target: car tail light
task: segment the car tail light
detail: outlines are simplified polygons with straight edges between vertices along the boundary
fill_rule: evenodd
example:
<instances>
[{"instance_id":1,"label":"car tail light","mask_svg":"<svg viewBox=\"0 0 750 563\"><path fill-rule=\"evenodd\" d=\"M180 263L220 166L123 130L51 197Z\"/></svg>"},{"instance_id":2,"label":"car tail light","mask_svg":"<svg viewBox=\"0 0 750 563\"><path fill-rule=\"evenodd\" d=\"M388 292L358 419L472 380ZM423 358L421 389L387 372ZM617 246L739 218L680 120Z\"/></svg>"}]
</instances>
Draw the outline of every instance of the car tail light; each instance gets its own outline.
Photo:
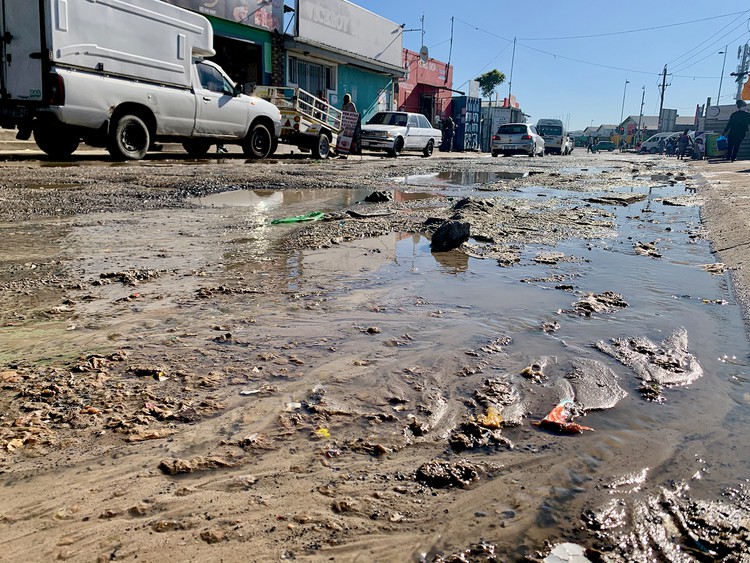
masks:
<instances>
[{"instance_id":1,"label":"car tail light","mask_svg":"<svg viewBox=\"0 0 750 563\"><path fill-rule=\"evenodd\" d=\"M47 102L51 105L62 106L65 102L65 91L63 78L58 74L52 72L49 76L49 90Z\"/></svg>"},{"instance_id":2,"label":"car tail light","mask_svg":"<svg viewBox=\"0 0 750 563\"><path fill-rule=\"evenodd\" d=\"M533 138L529 135L524 135L520 138L523 140L530 140Z\"/></svg>"},{"instance_id":3,"label":"car tail light","mask_svg":"<svg viewBox=\"0 0 750 563\"><path fill-rule=\"evenodd\" d=\"M492 138L493 141L501 140L499 139L501 138L497 135L493 135Z\"/></svg>"}]
</instances>

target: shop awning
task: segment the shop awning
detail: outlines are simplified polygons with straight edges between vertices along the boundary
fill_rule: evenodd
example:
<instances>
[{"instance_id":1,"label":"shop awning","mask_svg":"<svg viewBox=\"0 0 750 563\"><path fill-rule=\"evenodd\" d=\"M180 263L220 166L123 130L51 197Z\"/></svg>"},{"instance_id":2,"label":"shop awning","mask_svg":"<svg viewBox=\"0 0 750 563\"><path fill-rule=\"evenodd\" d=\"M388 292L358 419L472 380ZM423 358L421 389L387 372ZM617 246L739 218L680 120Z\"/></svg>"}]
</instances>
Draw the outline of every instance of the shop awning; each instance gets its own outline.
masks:
<instances>
[{"instance_id":1,"label":"shop awning","mask_svg":"<svg viewBox=\"0 0 750 563\"><path fill-rule=\"evenodd\" d=\"M290 36L285 38L285 50L299 52L306 55L310 55L336 63L349 65L358 67L396 78L401 78L405 77L406 73L405 69L351 52L332 47L312 41Z\"/></svg>"}]
</instances>

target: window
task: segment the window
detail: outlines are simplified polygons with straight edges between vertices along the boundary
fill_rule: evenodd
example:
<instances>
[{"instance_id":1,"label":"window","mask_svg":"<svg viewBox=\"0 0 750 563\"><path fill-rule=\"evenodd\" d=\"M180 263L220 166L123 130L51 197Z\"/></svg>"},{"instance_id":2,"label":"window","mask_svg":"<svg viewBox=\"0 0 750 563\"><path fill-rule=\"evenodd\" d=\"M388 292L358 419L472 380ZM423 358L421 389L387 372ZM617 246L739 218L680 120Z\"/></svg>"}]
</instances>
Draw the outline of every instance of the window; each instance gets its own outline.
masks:
<instances>
[{"instance_id":1,"label":"window","mask_svg":"<svg viewBox=\"0 0 750 563\"><path fill-rule=\"evenodd\" d=\"M408 125L412 127L419 127L417 117L414 115L410 115L408 121Z\"/></svg>"},{"instance_id":2,"label":"window","mask_svg":"<svg viewBox=\"0 0 750 563\"><path fill-rule=\"evenodd\" d=\"M200 83L203 88L212 92L223 94L230 94L233 90L232 86L227 82L222 74L215 68L207 64L199 63L197 67Z\"/></svg>"},{"instance_id":3,"label":"window","mask_svg":"<svg viewBox=\"0 0 750 563\"><path fill-rule=\"evenodd\" d=\"M387 125L406 126L407 122L407 113L382 112L378 112L366 123L370 124Z\"/></svg>"},{"instance_id":4,"label":"window","mask_svg":"<svg viewBox=\"0 0 750 563\"><path fill-rule=\"evenodd\" d=\"M431 126L429 122L425 116L423 115L419 115L417 116L419 127L422 128L431 128Z\"/></svg>"},{"instance_id":5,"label":"window","mask_svg":"<svg viewBox=\"0 0 750 563\"><path fill-rule=\"evenodd\" d=\"M498 130L498 134L524 134L528 133L526 125L501 125Z\"/></svg>"},{"instance_id":6,"label":"window","mask_svg":"<svg viewBox=\"0 0 750 563\"><path fill-rule=\"evenodd\" d=\"M289 56L289 83L295 85L304 90L315 94L329 90L336 90L335 67L300 59L296 57Z\"/></svg>"},{"instance_id":7,"label":"window","mask_svg":"<svg viewBox=\"0 0 750 563\"><path fill-rule=\"evenodd\" d=\"M560 136L563 134L562 127L555 125L539 125L538 130L540 135L553 135Z\"/></svg>"}]
</instances>

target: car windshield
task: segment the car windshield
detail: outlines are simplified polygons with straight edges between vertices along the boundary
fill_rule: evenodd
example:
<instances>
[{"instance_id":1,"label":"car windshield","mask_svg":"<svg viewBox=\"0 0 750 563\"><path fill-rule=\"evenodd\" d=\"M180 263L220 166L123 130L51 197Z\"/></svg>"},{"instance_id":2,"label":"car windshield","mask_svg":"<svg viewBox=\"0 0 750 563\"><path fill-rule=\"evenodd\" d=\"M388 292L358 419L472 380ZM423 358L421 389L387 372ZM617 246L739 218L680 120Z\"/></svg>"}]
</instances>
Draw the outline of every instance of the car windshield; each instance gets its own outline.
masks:
<instances>
[{"instance_id":1,"label":"car windshield","mask_svg":"<svg viewBox=\"0 0 750 563\"><path fill-rule=\"evenodd\" d=\"M366 124L379 125L388 125L405 126L407 125L408 117L406 113L380 112L374 115Z\"/></svg>"},{"instance_id":2,"label":"car windshield","mask_svg":"<svg viewBox=\"0 0 750 563\"><path fill-rule=\"evenodd\" d=\"M540 135L553 135L562 136L562 127L553 125L537 125L537 129Z\"/></svg>"},{"instance_id":3,"label":"car windshield","mask_svg":"<svg viewBox=\"0 0 750 563\"><path fill-rule=\"evenodd\" d=\"M503 125L498 128L497 134L527 134L527 125Z\"/></svg>"}]
</instances>

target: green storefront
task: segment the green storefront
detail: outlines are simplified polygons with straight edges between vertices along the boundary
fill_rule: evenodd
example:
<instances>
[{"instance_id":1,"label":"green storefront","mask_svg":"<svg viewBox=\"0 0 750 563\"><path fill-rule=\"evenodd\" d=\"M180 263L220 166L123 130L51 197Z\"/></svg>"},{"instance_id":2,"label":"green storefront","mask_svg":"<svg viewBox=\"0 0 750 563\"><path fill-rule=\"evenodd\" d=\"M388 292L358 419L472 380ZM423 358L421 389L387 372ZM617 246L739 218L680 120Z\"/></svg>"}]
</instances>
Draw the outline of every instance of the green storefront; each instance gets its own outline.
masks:
<instances>
[{"instance_id":1,"label":"green storefront","mask_svg":"<svg viewBox=\"0 0 750 563\"><path fill-rule=\"evenodd\" d=\"M402 27L345 0L297 0L295 7L295 34L285 36L284 46L286 53L285 67L286 71L285 82L288 86L296 86L325 99L337 107L341 107L344 94L349 93L364 121L378 111L394 109L394 84L406 75L402 65Z\"/></svg>"},{"instance_id":2,"label":"green storefront","mask_svg":"<svg viewBox=\"0 0 750 563\"><path fill-rule=\"evenodd\" d=\"M163 0L201 14L209 20L213 28L215 56L211 58L225 70L234 81L244 85L247 92L253 85L283 85L284 74L283 65L284 58L282 37L279 32L282 28L284 13L283 0L276 0L265 2L255 9L249 8L249 3L242 0Z\"/></svg>"}]
</instances>

